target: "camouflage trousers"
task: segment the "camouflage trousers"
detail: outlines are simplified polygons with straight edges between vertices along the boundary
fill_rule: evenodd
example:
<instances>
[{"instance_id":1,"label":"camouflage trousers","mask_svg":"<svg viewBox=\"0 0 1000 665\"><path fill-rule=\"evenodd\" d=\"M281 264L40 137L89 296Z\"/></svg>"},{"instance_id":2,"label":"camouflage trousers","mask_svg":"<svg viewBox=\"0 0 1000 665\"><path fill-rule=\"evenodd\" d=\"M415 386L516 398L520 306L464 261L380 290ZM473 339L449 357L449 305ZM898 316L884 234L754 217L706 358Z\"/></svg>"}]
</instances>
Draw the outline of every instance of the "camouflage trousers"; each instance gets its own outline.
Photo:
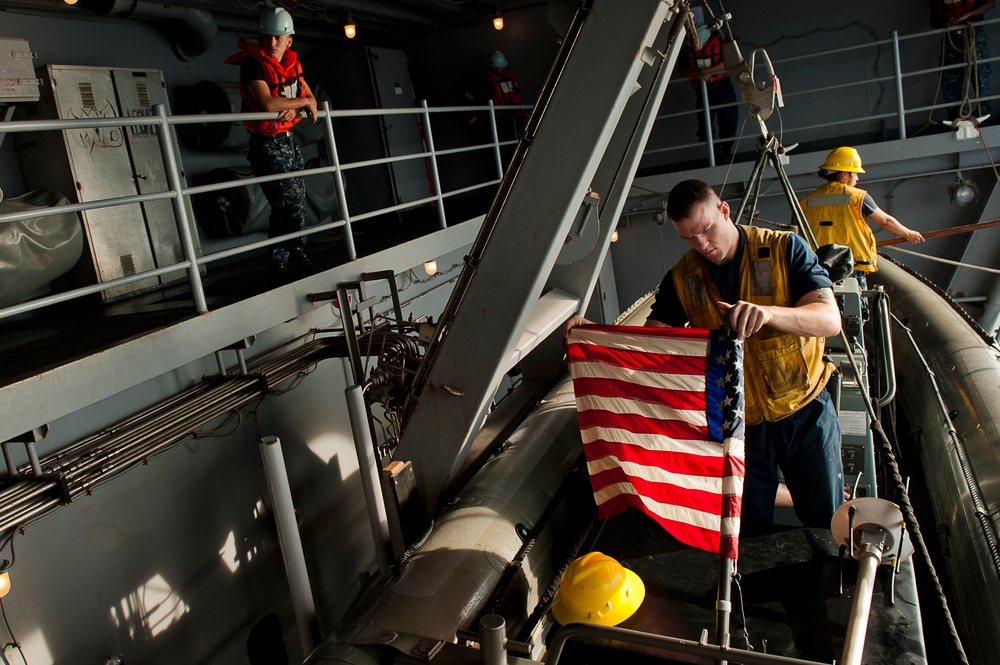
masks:
<instances>
[{"instance_id":1,"label":"camouflage trousers","mask_svg":"<svg viewBox=\"0 0 1000 665\"><path fill-rule=\"evenodd\" d=\"M985 62L990 56L990 46L988 37L984 26L977 26L975 30L975 45L976 63L971 69L968 83L966 79L966 67L958 67L943 71L941 84L943 101L947 103L961 102L967 94L969 99L981 98L990 96L991 63ZM968 33L967 29L953 30L946 34L944 43L943 66L956 65L965 63L965 46ZM964 106L958 110L948 109L948 116L953 118L960 114L970 114L980 116L989 113L990 102L977 103L973 102L970 106Z\"/></svg>"},{"instance_id":2,"label":"camouflage trousers","mask_svg":"<svg viewBox=\"0 0 1000 665\"><path fill-rule=\"evenodd\" d=\"M302 176L259 184L271 208L268 237L272 238L302 230L306 223L305 185ZM251 133L248 155L248 160L255 176L261 176L292 172L304 168L304 161L297 143L290 133L269 137ZM272 246L271 260L281 262L288 261L290 247L304 246L305 238L298 238Z\"/></svg>"}]
</instances>

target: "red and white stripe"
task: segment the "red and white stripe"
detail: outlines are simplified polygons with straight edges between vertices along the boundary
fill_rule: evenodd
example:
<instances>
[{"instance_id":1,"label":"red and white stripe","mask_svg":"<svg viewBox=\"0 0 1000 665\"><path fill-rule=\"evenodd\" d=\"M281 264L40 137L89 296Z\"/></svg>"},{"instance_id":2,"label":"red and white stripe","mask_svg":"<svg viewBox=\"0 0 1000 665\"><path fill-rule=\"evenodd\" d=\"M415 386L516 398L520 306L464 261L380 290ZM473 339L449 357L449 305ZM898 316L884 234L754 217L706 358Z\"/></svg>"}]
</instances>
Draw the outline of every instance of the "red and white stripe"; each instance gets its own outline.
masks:
<instances>
[{"instance_id":1,"label":"red and white stripe","mask_svg":"<svg viewBox=\"0 0 1000 665\"><path fill-rule=\"evenodd\" d=\"M711 415L706 400L707 382L727 373L709 356L711 331L694 329L585 326L572 329L567 347L569 365L573 380L584 448L600 518L606 519L631 507L644 511L683 543L734 557L738 546L740 500L743 480L743 438L728 437L721 441L710 438ZM722 422L721 413L713 421Z\"/></svg>"}]
</instances>

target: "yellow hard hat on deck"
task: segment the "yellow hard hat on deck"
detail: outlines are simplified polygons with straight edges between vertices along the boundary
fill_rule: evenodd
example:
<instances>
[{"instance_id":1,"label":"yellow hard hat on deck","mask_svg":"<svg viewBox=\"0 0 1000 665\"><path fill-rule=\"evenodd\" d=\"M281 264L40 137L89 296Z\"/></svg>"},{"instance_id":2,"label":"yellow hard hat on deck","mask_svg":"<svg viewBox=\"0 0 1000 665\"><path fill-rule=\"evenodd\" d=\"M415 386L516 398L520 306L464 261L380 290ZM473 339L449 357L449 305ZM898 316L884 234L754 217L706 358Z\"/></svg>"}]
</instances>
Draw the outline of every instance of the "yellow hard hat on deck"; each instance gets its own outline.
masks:
<instances>
[{"instance_id":1,"label":"yellow hard hat on deck","mask_svg":"<svg viewBox=\"0 0 1000 665\"><path fill-rule=\"evenodd\" d=\"M854 147L839 147L829 153L824 163L819 168L820 170L846 172L861 173L865 173L859 153Z\"/></svg>"},{"instance_id":2,"label":"yellow hard hat on deck","mask_svg":"<svg viewBox=\"0 0 1000 665\"><path fill-rule=\"evenodd\" d=\"M617 625L635 613L644 599L645 589L642 580L633 572L624 568L617 560L597 551L586 554L573 561L567 568L552 602L552 611L555 618L562 625L578 622L587 622L610 626Z\"/></svg>"}]
</instances>

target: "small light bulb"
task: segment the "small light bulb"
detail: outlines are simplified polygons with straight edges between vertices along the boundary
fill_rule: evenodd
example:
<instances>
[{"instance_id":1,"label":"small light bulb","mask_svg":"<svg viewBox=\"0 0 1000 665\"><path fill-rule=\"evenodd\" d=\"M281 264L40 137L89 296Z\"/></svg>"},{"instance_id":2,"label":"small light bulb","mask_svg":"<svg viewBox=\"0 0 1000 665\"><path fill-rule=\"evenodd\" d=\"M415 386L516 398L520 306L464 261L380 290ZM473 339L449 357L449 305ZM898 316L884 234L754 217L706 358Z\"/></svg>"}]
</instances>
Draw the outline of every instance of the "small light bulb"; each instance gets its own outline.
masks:
<instances>
[{"instance_id":1,"label":"small light bulb","mask_svg":"<svg viewBox=\"0 0 1000 665\"><path fill-rule=\"evenodd\" d=\"M974 183L968 180L964 180L960 177L949 186L949 190L951 201L963 207L974 203L978 198L978 190Z\"/></svg>"},{"instance_id":2,"label":"small light bulb","mask_svg":"<svg viewBox=\"0 0 1000 665\"><path fill-rule=\"evenodd\" d=\"M496 30L502 30L504 26L504 19L498 13L493 20L493 25Z\"/></svg>"},{"instance_id":3,"label":"small light bulb","mask_svg":"<svg viewBox=\"0 0 1000 665\"><path fill-rule=\"evenodd\" d=\"M432 260L424 263L424 267L425 271L428 275L432 275L436 274L437 270L437 265L436 260Z\"/></svg>"},{"instance_id":4,"label":"small light bulb","mask_svg":"<svg viewBox=\"0 0 1000 665\"><path fill-rule=\"evenodd\" d=\"M975 193L972 187L964 184L955 189L955 201L961 206L966 206L972 203L975 199Z\"/></svg>"},{"instance_id":5,"label":"small light bulb","mask_svg":"<svg viewBox=\"0 0 1000 665\"><path fill-rule=\"evenodd\" d=\"M352 39L356 36L357 32L356 25L354 22L353 16L350 13L344 26L344 31L345 35L348 39Z\"/></svg>"},{"instance_id":6,"label":"small light bulb","mask_svg":"<svg viewBox=\"0 0 1000 665\"><path fill-rule=\"evenodd\" d=\"M71 5L75 5L76 4L78 0L64 0L65 4Z\"/></svg>"},{"instance_id":7,"label":"small light bulb","mask_svg":"<svg viewBox=\"0 0 1000 665\"><path fill-rule=\"evenodd\" d=\"M9 574L6 570L2 573L0 573L0 598L4 597L8 594L11 589L11 584Z\"/></svg>"},{"instance_id":8,"label":"small light bulb","mask_svg":"<svg viewBox=\"0 0 1000 665\"><path fill-rule=\"evenodd\" d=\"M617 229L612 233L611 237L611 241L612 243L617 242L619 237L618 231Z\"/></svg>"}]
</instances>

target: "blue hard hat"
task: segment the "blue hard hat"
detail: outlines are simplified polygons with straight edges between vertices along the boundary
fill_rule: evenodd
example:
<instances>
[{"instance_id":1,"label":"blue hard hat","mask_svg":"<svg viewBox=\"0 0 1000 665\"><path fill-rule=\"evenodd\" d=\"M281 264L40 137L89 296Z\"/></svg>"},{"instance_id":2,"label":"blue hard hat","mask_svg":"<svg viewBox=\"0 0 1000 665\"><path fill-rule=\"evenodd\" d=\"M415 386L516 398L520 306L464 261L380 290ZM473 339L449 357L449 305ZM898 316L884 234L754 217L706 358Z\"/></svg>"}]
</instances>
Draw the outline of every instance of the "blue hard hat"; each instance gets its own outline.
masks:
<instances>
[{"instance_id":1,"label":"blue hard hat","mask_svg":"<svg viewBox=\"0 0 1000 665\"><path fill-rule=\"evenodd\" d=\"M495 51L489 54L488 59L489 66L496 68L503 68L508 66L508 62L503 53L499 51Z\"/></svg>"}]
</instances>

